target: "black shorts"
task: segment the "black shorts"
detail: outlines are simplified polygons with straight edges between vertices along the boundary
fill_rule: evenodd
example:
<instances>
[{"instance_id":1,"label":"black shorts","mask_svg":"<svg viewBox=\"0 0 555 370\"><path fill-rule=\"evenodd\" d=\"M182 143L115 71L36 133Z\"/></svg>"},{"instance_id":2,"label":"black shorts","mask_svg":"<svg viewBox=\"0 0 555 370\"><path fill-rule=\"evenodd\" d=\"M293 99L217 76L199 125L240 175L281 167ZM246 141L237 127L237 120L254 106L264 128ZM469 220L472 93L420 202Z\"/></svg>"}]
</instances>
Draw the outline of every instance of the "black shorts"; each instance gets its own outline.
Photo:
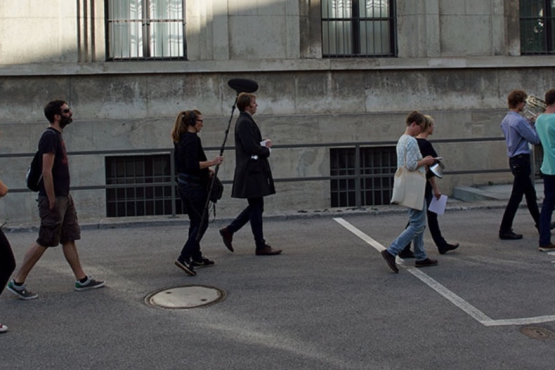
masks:
<instances>
[{"instance_id":1,"label":"black shorts","mask_svg":"<svg viewBox=\"0 0 555 370\"><path fill-rule=\"evenodd\" d=\"M47 196L39 196L38 202L39 214L41 221L38 239L36 241L40 246L47 247L54 247L61 243L63 244L80 239L80 228L73 200L70 194L67 196L60 196L56 197L56 204L52 210L49 209L49 202Z\"/></svg>"}]
</instances>

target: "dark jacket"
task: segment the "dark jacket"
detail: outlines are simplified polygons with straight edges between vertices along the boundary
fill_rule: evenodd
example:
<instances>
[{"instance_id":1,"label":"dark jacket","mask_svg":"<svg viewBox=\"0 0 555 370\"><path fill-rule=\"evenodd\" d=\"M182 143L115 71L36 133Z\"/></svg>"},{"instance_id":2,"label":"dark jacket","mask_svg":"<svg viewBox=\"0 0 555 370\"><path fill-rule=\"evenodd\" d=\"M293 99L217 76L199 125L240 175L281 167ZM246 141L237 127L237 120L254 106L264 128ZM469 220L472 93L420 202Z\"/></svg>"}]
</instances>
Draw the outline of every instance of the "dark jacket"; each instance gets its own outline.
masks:
<instances>
[{"instance_id":1,"label":"dark jacket","mask_svg":"<svg viewBox=\"0 0 555 370\"><path fill-rule=\"evenodd\" d=\"M236 164L231 196L235 198L255 198L275 194L275 189L270 166L268 160L270 153L270 149L260 145L262 138L260 130L251 116L245 112L240 112L240 116L237 120L235 128L235 142ZM257 159L253 159L252 156L257 156Z\"/></svg>"}]
</instances>

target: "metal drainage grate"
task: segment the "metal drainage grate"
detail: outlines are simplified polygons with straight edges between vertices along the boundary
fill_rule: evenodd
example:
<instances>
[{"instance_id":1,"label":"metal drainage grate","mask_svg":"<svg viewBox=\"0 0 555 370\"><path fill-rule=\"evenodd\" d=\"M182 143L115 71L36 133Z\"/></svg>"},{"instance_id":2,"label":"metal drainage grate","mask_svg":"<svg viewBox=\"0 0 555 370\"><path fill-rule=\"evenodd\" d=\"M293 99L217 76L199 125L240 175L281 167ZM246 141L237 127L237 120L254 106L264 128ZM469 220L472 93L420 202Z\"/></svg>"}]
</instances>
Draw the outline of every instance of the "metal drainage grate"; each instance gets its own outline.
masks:
<instances>
[{"instance_id":1,"label":"metal drainage grate","mask_svg":"<svg viewBox=\"0 0 555 370\"><path fill-rule=\"evenodd\" d=\"M539 326L525 326L520 328L521 333L522 333L529 337L529 338L542 340L555 338L555 333L549 329Z\"/></svg>"},{"instance_id":2,"label":"metal drainage grate","mask_svg":"<svg viewBox=\"0 0 555 370\"><path fill-rule=\"evenodd\" d=\"M187 285L166 289L161 289L151 293L146 296L145 299L146 304L153 307L159 307L169 309L187 309L205 306L217 303L225 299L227 295L225 291L216 287L195 285Z\"/></svg>"}]
</instances>

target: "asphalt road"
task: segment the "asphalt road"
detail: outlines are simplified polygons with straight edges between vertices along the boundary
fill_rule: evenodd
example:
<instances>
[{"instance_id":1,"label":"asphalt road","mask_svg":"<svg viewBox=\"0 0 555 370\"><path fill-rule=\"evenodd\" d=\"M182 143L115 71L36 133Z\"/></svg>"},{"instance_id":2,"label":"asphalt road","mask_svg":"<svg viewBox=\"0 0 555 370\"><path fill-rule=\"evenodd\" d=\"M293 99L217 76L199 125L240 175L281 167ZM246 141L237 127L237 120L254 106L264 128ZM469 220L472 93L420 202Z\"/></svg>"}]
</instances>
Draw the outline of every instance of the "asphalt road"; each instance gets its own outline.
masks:
<instances>
[{"instance_id":1,"label":"asphalt road","mask_svg":"<svg viewBox=\"0 0 555 370\"><path fill-rule=\"evenodd\" d=\"M502 209L484 207L449 211L439 220L446 239L462 244L458 250L440 257L427 232L424 240L430 256L439 259L439 266L415 269L408 259L398 275L391 271L377 251L399 235L407 220L405 212L339 214L334 217L277 218L265 220L265 232L268 243L285 251L281 256L256 256L249 227L235 235L235 254L226 250L217 232L223 221L212 223L202 243L204 254L217 262L213 267L198 269L197 277L190 277L173 265L186 235L186 222L108 229L85 229L78 245L85 270L96 278L108 280L106 288L78 293L73 290L73 277L60 248L48 251L27 279L29 289L39 294L38 300L20 301L6 290L0 298L0 319L10 327L10 332L0 335L0 369L346 369L551 369L555 360L555 256L537 251L537 233L525 208L520 208L513 228L525 237L517 241L502 241L496 237ZM214 286L228 293L223 301L204 307L189 309L164 309L145 305L145 297L153 291L184 285ZM36 232L8 232L18 263L36 236Z\"/></svg>"}]
</instances>

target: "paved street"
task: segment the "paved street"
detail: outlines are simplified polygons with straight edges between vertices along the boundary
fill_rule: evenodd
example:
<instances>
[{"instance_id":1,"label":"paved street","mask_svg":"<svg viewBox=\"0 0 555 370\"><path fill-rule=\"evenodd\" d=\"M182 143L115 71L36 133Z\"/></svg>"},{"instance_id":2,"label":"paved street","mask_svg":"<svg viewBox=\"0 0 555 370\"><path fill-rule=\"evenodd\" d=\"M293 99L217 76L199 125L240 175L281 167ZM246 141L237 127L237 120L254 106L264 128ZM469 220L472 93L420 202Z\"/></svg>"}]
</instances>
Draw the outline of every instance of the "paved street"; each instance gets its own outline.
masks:
<instances>
[{"instance_id":1,"label":"paved street","mask_svg":"<svg viewBox=\"0 0 555 370\"><path fill-rule=\"evenodd\" d=\"M446 239L461 243L459 250L440 257L426 232L425 241L430 256L439 259L439 266L415 270L409 259L398 275L391 272L377 250L387 245L400 233L407 220L405 212L353 212L331 216L279 217L266 219L265 228L268 243L285 251L278 257L255 256L249 228L235 235L235 254L227 251L216 232L224 220L212 223L203 241L204 255L216 261L216 266L198 270L197 277L189 277L173 265L186 233L186 222L179 220L152 226L85 229L78 245L85 270L96 278L108 280L107 287L94 291L74 292L72 275L59 248L48 252L28 277L28 288L40 295L33 301L18 300L7 290L0 298L0 319L11 327L8 333L0 335L0 369L301 369L550 369L555 361L555 338L548 337L555 331L555 256L537 251L537 232L525 207L518 211L514 229L525 237L517 241L501 241L496 237L502 211L498 202L491 207L454 207L439 219ZM209 306L190 309L163 309L145 305L144 298L155 290L193 284L225 289L227 299ZM8 232L19 264L37 232Z\"/></svg>"}]
</instances>

